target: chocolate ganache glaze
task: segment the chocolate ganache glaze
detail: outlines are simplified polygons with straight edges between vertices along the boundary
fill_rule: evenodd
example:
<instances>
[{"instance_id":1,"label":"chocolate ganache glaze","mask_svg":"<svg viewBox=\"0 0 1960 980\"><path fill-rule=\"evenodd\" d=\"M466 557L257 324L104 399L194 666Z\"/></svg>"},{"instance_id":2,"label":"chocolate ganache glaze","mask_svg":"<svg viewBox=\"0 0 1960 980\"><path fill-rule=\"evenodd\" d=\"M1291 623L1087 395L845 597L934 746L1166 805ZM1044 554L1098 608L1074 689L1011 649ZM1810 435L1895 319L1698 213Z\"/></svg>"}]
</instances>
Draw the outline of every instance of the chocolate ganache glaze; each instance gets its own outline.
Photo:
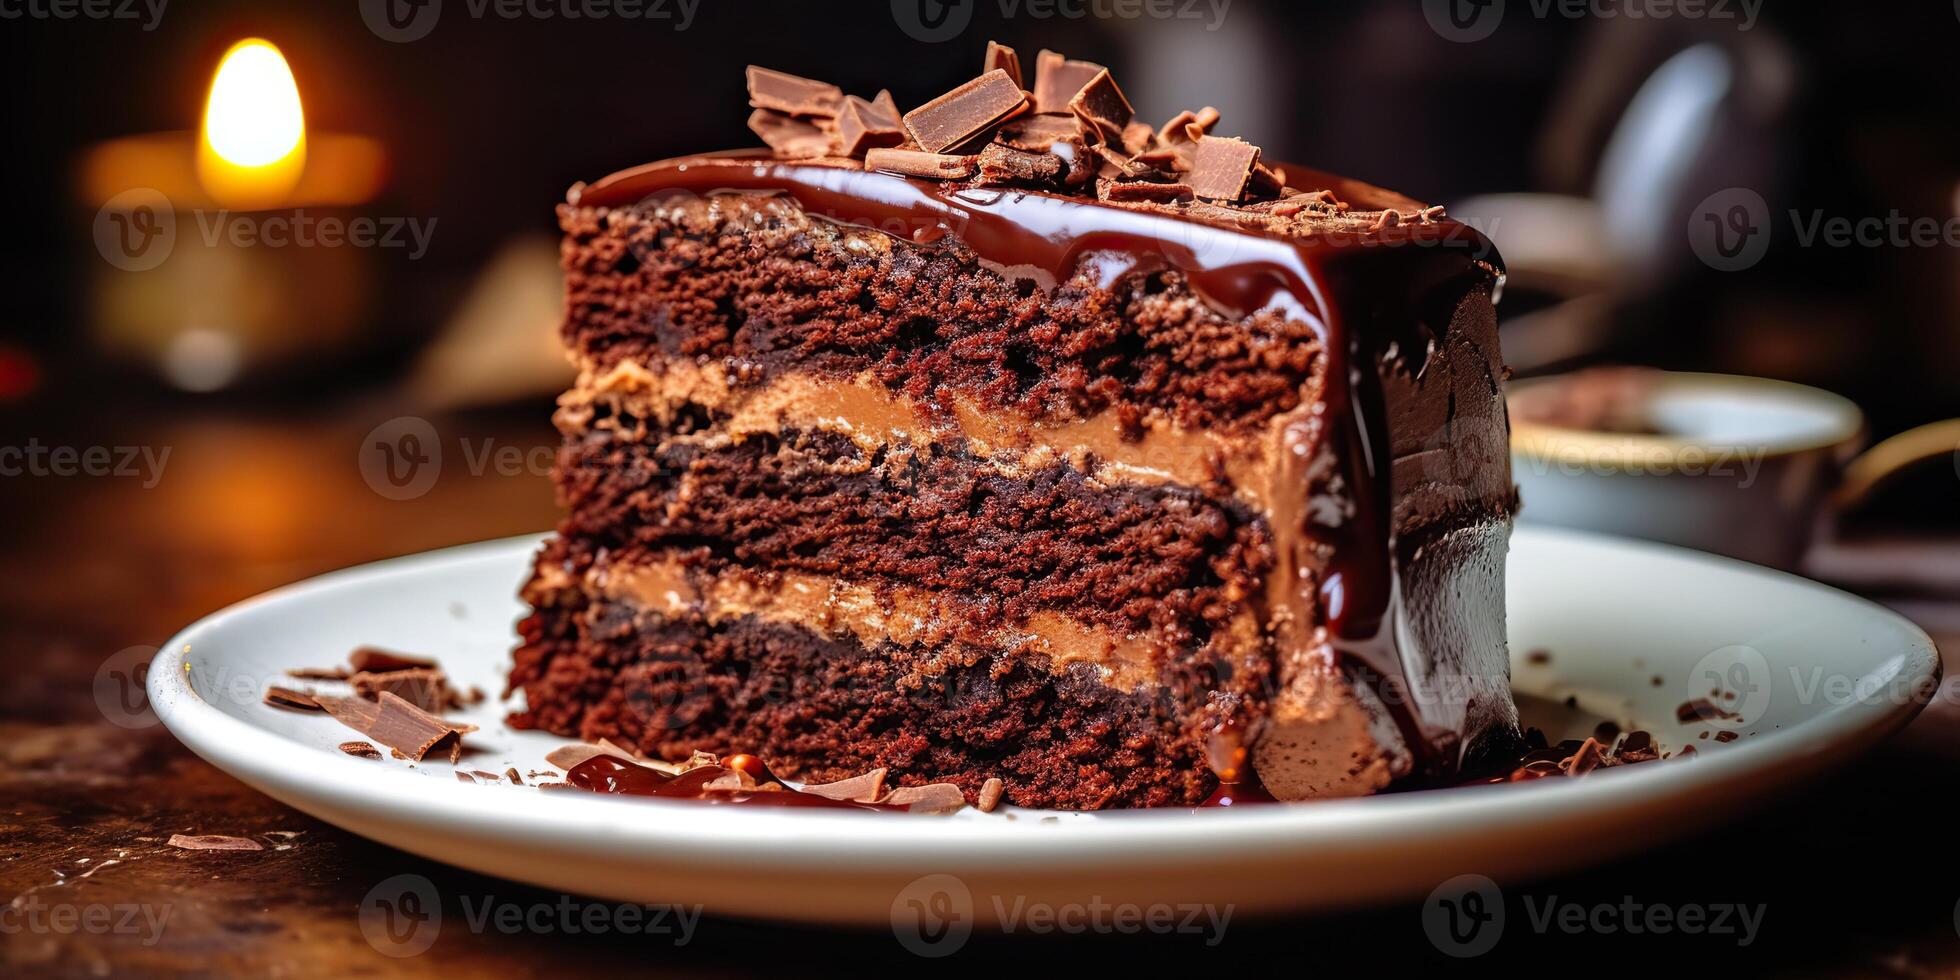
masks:
<instances>
[{"instance_id":1,"label":"chocolate ganache glaze","mask_svg":"<svg viewBox=\"0 0 1960 980\"><path fill-rule=\"evenodd\" d=\"M1110 281L1120 274L1175 269L1220 314L1238 318L1268 310L1312 326L1328 358L1313 411L1290 425L1277 486L1300 488L1271 502L1278 563L1266 617L1281 651L1327 643L1374 692L1415 757L1411 774L1419 779L1456 772L1481 739L1501 740L1506 733L1476 728L1515 728L1514 715L1478 722L1475 692L1419 691L1428 669L1410 670L1422 632L1412 627L1397 568L1411 561L1422 542L1401 540L1431 504L1396 498L1391 477L1404 453L1390 443L1389 412L1435 431L1455 424L1456 398L1429 399L1443 408L1391 406L1383 375L1422 376L1426 361L1440 351L1464 295L1497 296L1504 279L1495 249L1479 231L1449 218L1370 222L1360 213L1279 228L1260 214L1217 208L1189 212L1171 203L1099 201L1038 191L921 180L824 160L794 162L746 153L691 157L639 167L570 190L571 206L623 209L673 196L737 193L786 195L813 217L877 230L928 248L954 239L996 271L1049 288L1092 258ZM1292 184L1327 187L1360 210L1422 211L1422 205L1377 188L1288 165ZM1464 474L1475 500L1500 499L1489 518L1507 523L1515 504L1507 472ZM1220 731L1214 761L1224 782L1234 782L1253 733Z\"/></svg>"}]
</instances>

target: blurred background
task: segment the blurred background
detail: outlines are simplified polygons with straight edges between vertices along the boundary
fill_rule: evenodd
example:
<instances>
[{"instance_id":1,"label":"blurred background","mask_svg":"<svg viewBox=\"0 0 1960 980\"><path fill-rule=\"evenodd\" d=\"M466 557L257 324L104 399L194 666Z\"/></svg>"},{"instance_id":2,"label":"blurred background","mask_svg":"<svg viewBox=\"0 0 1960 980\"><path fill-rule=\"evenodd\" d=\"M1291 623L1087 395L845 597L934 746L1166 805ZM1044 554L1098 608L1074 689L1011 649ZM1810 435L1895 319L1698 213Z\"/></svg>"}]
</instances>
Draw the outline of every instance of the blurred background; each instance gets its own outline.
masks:
<instances>
[{"instance_id":1,"label":"blurred background","mask_svg":"<svg viewBox=\"0 0 1960 980\"><path fill-rule=\"evenodd\" d=\"M0 237L0 660L0 719L58 729L93 715L86 681L115 652L158 642L197 616L276 585L355 562L550 527L551 404L568 373L556 347L556 205L572 183L663 156L750 144L741 68L752 61L915 105L976 74L987 39L1107 63L1145 119L1211 103L1225 110L1221 132L1254 140L1271 156L1388 185L1479 225L1509 259L1503 345L1520 378L1606 364L1720 372L1798 381L1845 395L1865 411L1867 442L1960 414L1960 82L1951 66L1960 28L1954 5L1740 0L1671 6L1501 0L1046 2L1042 0L643 0L638 18L575 16L577 2L147 0L83 9L53 1L7 5L0 27L7 141L0 167L20 198ZM1953 445L1821 519L1805 572L1892 604L1945 638L1960 632L1960 445ZM1907 737L1914 759L1960 757L1944 703ZM291 68L291 86L261 50L243 52L229 85L213 83L225 54L246 37L270 40ZM1741 237L1711 254L1691 230L1711 217ZM284 153L297 131L303 114L305 164Z\"/></svg>"}]
</instances>

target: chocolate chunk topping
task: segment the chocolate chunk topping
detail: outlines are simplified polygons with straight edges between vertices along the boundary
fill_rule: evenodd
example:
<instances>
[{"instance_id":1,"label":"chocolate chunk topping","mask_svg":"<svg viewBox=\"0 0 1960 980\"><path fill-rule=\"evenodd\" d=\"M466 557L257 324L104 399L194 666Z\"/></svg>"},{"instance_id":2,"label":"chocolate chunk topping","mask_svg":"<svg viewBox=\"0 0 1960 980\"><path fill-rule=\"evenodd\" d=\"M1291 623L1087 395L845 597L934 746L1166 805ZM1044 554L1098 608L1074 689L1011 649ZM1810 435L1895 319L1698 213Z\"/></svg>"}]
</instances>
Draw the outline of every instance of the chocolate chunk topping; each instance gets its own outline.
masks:
<instances>
[{"instance_id":1,"label":"chocolate chunk topping","mask_svg":"<svg viewBox=\"0 0 1960 980\"><path fill-rule=\"evenodd\" d=\"M998 70L1004 70L1016 86L1025 89L1025 84L1019 58L1015 49L993 41L989 41L983 69L983 73Z\"/></svg>"},{"instance_id":2,"label":"chocolate chunk topping","mask_svg":"<svg viewBox=\"0 0 1960 980\"><path fill-rule=\"evenodd\" d=\"M959 86L905 115L901 122L921 149L929 153L942 153L961 146L1026 107L1027 100L1020 86L1005 70L995 69Z\"/></svg>"},{"instance_id":3,"label":"chocolate chunk topping","mask_svg":"<svg viewBox=\"0 0 1960 980\"><path fill-rule=\"evenodd\" d=\"M772 150L785 157L795 159L823 156L831 149L831 136L813 123L771 110L757 109L749 116L748 125Z\"/></svg>"},{"instance_id":4,"label":"chocolate chunk topping","mask_svg":"<svg viewBox=\"0 0 1960 980\"><path fill-rule=\"evenodd\" d=\"M1062 159L1050 153L1029 152L996 143L988 145L978 156L979 181L984 184L1014 184L1044 186L1058 183L1068 168Z\"/></svg>"},{"instance_id":5,"label":"chocolate chunk topping","mask_svg":"<svg viewBox=\"0 0 1960 980\"><path fill-rule=\"evenodd\" d=\"M1188 181L1198 197L1227 201L1236 201L1242 198L1260 155L1258 146L1237 139L1205 136L1198 141L1192 171L1188 176Z\"/></svg>"},{"instance_id":6,"label":"chocolate chunk topping","mask_svg":"<svg viewBox=\"0 0 1960 980\"><path fill-rule=\"evenodd\" d=\"M1004 789L1004 782L997 777L990 777L984 783L978 795L977 808L983 812L991 812L996 809L1003 795Z\"/></svg>"},{"instance_id":7,"label":"chocolate chunk topping","mask_svg":"<svg viewBox=\"0 0 1960 980\"><path fill-rule=\"evenodd\" d=\"M267 687L262 703L272 706L304 711L320 711L324 710L320 703L311 695L307 693L279 686Z\"/></svg>"},{"instance_id":8,"label":"chocolate chunk topping","mask_svg":"<svg viewBox=\"0 0 1960 980\"><path fill-rule=\"evenodd\" d=\"M906 175L942 179L956 179L971 176L975 171L977 164L975 156L936 153L905 149L873 149L866 154L865 163L871 169Z\"/></svg>"},{"instance_id":9,"label":"chocolate chunk topping","mask_svg":"<svg viewBox=\"0 0 1960 980\"><path fill-rule=\"evenodd\" d=\"M372 744L365 741L347 741L339 744L338 749L348 755L364 758L376 759L380 758L380 751Z\"/></svg>"},{"instance_id":10,"label":"chocolate chunk topping","mask_svg":"<svg viewBox=\"0 0 1960 980\"><path fill-rule=\"evenodd\" d=\"M1125 131L1133 118L1134 110L1107 70L1096 73L1069 101L1068 109L1091 127L1094 135L1101 141L1114 146L1124 146Z\"/></svg>"},{"instance_id":11,"label":"chocolate chunk topping","mask_svg":"<svg viewBox=\"0 0 1960 980\"><path fill-rule=\"evenodd\" d=\"M838 111L844 93L834 85L752 65L747 68L747 80L751 106L760 109L766 109L795 116L834 116Z\"/></svg>"},{"instance_id":12,"label":"chocolate chunk topping","mask_svg":"<svg viewBox=\"0 0 1960 980\"><path fill-rule=\"evenodd\" d=\"M1307 193L1286 186L1287 173L1261 164L1259 148L1245 141L1211 136L1221 116L1214 107L1182 112L1157 129L1135 118L1134 109L1106 67L1044 50L1037 59L1032 93L1015 50L990 42L982 75L903 115L887 90L870 100L845 95L833 85L752 66L748 77L753 112L748 124L781 159L832 157L862 160L867 169L941 181L968 181L977 186L1015 186L1095 195L1104 200L1211 209L1221 219L1232 206L1278 201L1259 210L1266 219L1345 211L1329 191ZM1433 221L1432 211L1422 211L1413 220ZM1392 223L1400 215L1376 219Z\"/></svg>"},{"instance_id":13,"label":"chocolate chunk topping","mask_svg":"<svg viewBox=\"0 0 1960 980\"><path fill-rule=\"evenodd\" d=\"M1035 85L1033 92L1036 111L1055 113L1070 112L1069 104L1082 89L1099 73L1105 71L1103 66L1089 62L1069 60L1057 52L1044 50L1037 56Z\"/></svg>"},{"instance_id":14,"label":"chocolate chunk topping","mask_svg":"<svg viewBox=\"0 0 1960 980\"><path fill-rule=\"evenodd\" d=\"M887 805L908 807L910 812L930 814L953 813L966 805L963 793L957 786L949 783L936 783L918 787L903 787L895 790L882 802Z\"/></svg>"},{"instance_id":15,"label":"chocolate chunk topping","mask_svg":"<svg viewBox=\"0 0 1960 980\"><path fill-rule=\"evenodd\" d=\"M422 668L435 668L439 665L434 660L390 651L375 647L363 646L349 654L349 664L353 672L378 672Z\"/></svg>"},{"instance_id":16,"label":"chocolate chunk topping","mask_svg":"<svg viewBox=\"0 0 1960 980\"><path fill-rule=\"evenodd\" d=\"M861 157L871 148L894 147L905 141L905 132L895 111L888 113L882 106L855 96L846 96L835 122L834 140L831 148L838 156Z\"/></svg>"},{"instance_id":17,"label":"chocolate chunk topping","mask_svg":"<svg viewBox=\"0 0 1960 980\"><path fill-rule=\"evenodd\" d=\"M248 838L217 835L191 835L173 834L167 841L167 846L189 850L258 851L264 850L264 845Z\"/></svg>"},{"instance_id":18,"label":"chocolate chunk topping","mask_svg":"<svg viewBox=\"0 0 1960 980\"><path fill-rule=\"evenodd\" d=\"M350 677L350 671L345 668L298 668L286 670L287 675L296 679L309 680L344 681Z\"/></svg>"},{"instance_id":19,"label":"chocolate chunk topping","mask_svg":"<svg viewBox=\"0 0 1960 980\"><path fill-rule=\"evenodd\" d=\"M803 792L835 800L868 803L878 802L884 791L884 783L888 770L880 768L859 776L824 784L811 784L803 787Z\"/></svg>"}]
</instances>

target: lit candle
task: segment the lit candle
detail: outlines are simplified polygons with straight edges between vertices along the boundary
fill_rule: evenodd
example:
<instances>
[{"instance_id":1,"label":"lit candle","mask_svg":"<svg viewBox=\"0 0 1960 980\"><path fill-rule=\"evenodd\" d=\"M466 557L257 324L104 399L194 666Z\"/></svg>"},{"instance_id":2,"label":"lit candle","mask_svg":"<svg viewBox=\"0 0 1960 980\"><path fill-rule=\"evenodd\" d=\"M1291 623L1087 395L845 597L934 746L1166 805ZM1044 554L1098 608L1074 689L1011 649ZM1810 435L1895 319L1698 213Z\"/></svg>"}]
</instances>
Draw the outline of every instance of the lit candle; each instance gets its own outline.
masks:
<instances>
[{"instance_id":1,"label":"lit candle","mask_svg":"<svg viewBox=\"0 0 1960 980\"><path fill-rule=\"evenodd\" d=\"M96 145L84 154L79 166L82 201L96 212L97 248L103 254L91 284L92 330L104 350L149 362L174 385L193 390L221 389L260 365L303 363L347 346L368 323L374 275L372 251L343 242L284 247L230 232L286 230L306 221L355 222L382 192L387 161L379 142L359 135L308 132L298 84L281 51L267 40L240 40L227 51L212 77L200 130L133 136Z\"/></svg>"},{"instance_id":2,"label":"lit candle","mask_svg":"<svg viewBox=\"0 0 1960 980\"><path fill-rule=\"evenodd\" d=\"M304 116L296 81L282 53L271 43L256 38L236 43L222 58L208 94L197 155L197 174L203 187L218 203L234 209L255 210L279 206L290 198L305 170L307 149Z\"/></svg>"}]
</instances>

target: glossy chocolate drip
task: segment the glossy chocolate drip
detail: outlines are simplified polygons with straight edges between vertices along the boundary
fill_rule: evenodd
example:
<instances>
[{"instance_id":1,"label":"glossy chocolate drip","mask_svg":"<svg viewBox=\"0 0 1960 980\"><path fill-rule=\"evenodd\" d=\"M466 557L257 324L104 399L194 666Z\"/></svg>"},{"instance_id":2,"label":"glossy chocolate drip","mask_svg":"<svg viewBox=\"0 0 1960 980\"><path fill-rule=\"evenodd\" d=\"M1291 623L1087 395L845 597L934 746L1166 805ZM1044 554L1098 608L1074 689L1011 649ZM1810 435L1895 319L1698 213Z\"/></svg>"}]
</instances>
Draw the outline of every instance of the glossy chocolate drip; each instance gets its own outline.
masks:
<instances>
[{"instance_id":1,"label":"glossy chocolate drip","mask_svg":"<svg viewBox=\"0 0 1960 980\"><path fill-rule=\"evenodd\" d=\"M1409 685L1395 628L1400 609L1385 402L1379 373L1385 358L1398 358L1414 373L1450 322L1432 311L1437 296L1461 295L1467 279L1496 283L1495 251L1481 233L1451 220L1382 223L1376 228L1350 218L1303 221L1282 235L1262 216L1247 211L1243 222L1179 212L1169 206L1125 207L1034 192L935 183L839 166L712 155L640 167L571 191L574 206L625 207L676 197L732 192L785 194L811 215L932 246L951 236L995 271L1052 287L1092 256L1104 283L1126 273L1175 269L1217 312L1236 319L1267 311L1311 326L1328 357L1318 409L1288 441L1301 499L1273 509L1276 536L1294 542L1296 577L1279 601L1292 610L1291 623L1324 625L1332 645L1371 684L1401 730L1422 771L1454 770L1460 760L1461 732L1425 721ZM1295 632L1289 642L1305 644L1309 637Z\"/></svg>"}]
</instances>

